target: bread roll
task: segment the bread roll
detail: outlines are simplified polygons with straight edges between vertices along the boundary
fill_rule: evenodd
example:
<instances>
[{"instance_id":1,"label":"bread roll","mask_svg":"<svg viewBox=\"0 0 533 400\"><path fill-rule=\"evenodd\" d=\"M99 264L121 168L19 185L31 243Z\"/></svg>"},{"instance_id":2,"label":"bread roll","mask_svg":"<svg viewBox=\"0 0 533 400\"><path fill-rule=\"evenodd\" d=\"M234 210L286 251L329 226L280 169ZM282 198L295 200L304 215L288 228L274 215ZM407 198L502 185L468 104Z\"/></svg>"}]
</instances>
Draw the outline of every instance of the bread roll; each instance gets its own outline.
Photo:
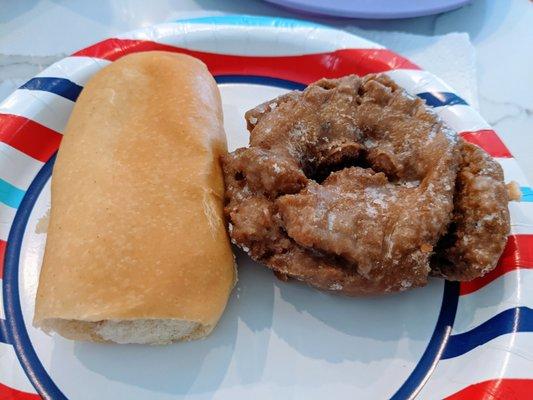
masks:
<instances>
[{"instance_id":1,"label":"bread roll","mask_svg":"<svg viewBox=\"0 0 533 400\"><path fill-rule=\"evenodd\" d=\"M221 316L236 279L233 257L223 219L223 179L218 157L227 151L222 119L221 101L216 83L202 62L189 56L162 52L145 52L124 57L103 69L92 78L80 95L69 121L59 150L52 177L52 205L46 247L37 295L34 324L46 331L55 331L69 339L126 343L163 344L179 340L197 339L210 333Z\"/></svg>"}]
</instances>

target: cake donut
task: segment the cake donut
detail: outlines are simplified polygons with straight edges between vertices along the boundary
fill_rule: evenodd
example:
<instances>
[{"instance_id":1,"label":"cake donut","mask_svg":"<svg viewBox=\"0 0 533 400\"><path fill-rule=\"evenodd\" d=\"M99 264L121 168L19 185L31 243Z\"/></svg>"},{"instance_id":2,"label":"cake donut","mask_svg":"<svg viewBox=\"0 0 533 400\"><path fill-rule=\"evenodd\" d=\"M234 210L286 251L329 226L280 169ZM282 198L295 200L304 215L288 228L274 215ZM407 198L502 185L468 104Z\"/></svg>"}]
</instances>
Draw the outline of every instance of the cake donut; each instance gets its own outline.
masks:
<instances>
[{"instance_id":1,"label":"cake donut","mask_svg":"<svg viewBox=\"0 0 533 400\"><path fill-rule=\"evenodd\" d=\"M509 229L508 200L500 166L480 149L463 141L419 99L410 96L387 76L377 74L362 78L352 75L337 79L323 79L300 91L291 92L248 111L245 116L250 134L250 144L223 157L225 184L225 212L232 240L258 262L268 266L281 279L295 278L317 288L349 295L373 294L399 291L425 285L431 275L460 280L471 279L491 271L502 251ZM485 242L495 226L497 230L490 244Z\"/></svg>"}]
</instances>

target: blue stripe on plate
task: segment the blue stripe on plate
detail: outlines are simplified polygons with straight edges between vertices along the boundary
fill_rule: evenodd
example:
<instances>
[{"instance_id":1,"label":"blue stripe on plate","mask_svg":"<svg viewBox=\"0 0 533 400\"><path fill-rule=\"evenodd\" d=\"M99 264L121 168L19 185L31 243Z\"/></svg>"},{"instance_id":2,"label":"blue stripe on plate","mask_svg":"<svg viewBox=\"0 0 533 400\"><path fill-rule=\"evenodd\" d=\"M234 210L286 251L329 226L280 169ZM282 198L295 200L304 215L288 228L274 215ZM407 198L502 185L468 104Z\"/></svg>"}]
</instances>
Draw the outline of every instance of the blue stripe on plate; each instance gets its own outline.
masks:
<instances>
[{"instance_id":1,"label":"blue stripe on plate","mask_svg":"<svg viewBox=\"0 0 533 400\"><path fill-rule=\"evenodd\" d=\"M8 338L6 326L5 321L6 320L0 319L0 342L3 343L10 344L7 338Z\"/></svg>"},{"instance_id":2,"label":"blue stripe on plate","mask_svg":"<svg viewBox=\"0 0 533 400\"><path fill-rule=\"evenodd\" d=\"M456 105L467 105L466 101L455 94L450 92L424 92L422 93L418 93L417 96L422 99L425 100L427 105L433 107L438 107Z\"/></svg>"},{"instance_id":3,"label":"blue stripe on plate","mask_svg":"<svg viewBox=\"0 0 533 400\"><path fill-rule=\"evenodd\" d=\"M482 345L499 336L510 333L521 332L533 332L533 309L526 307L516 307L502 312L473 329L463 333L451 336L441 359L447 359L456 357L466 353L477 347Z\"/></svg>"},{"instance_id":4,"label":"blue stripe on plate","mask_svg":"<svg viewBox=\"0 0 533 400\"><path fill-rule=\"evenodd\" d=\"M307 86L297 82L281 79L268 77L248 75L218 75L214 77L218 84L237 83L250 84L254 84L278 87L290 90L302 90Z\"/></svg>"},{"instance_id":5,"label":"blue stripe on plate","mask_svg":"<svg viewBox=\"0 0 533 400\"><path fill-rule=\"evenodd\" d=\"M4 305L6 316L5 324L8 342L12 344L22 367L31 382L43 399L68 400L51 379L36 354L28 334L21 308L19 289L19 266L22 241L29 217L34 205L44 186L50 178L56 155L54 154L38 173L29 187L21 205L17 212L9 233L4 265L3 284Z\"/></svg>"},{"instance_id":6,"label":"blue stripe on plate","mask_svg":"<svg viewBox=\"0 0 533 400\"><path fill-rule=\"evenodd\" d=\"M38 77L30 80L23 85L21 89L36 90L52 92L75 102L83 87L76 84L67 79L46 77ZM260 76L228 75L220 75L215 77L216 81L221 84L228 83L239 83L256 84L279 87L291 90L302 90L307 86L288 80Z\"/></svg>"},{"instance_id":7,"label":"blue stripe on plate","mask_svg":"<svg viewBox=\"0 0 533 400\"><path fill-rule=\"evenodd\" d=\"M454 323L457 309L459 293L459 282L444 281L444 291L440 311L434 331L425 351L411 374L397 391L389 400L399 400L412 399L421 389L425 383L430 377L440 360Z\"/></svg>"},{"instance_id":8,"label":"blue stripe on plate","mask_svg":"<svg viewBox=\"0 0 533 400\"><path fill-rule=\"evenodd\" d=\"M83 87L67 79L54 77L34 77L20 87L21 89L45 91L53 93L75 102L81 92Z\"/></svg>"},{"instance_id":9,"label":"blue stripe on plate","mask_svg":"<svg viewBox=\"0 0 533 400\"><path fill-rule=\"evenodd\" d=\"M521 202L533 202L533 189L529 187L520 187L521 193Z\"/></svg>"},{"instance_id":10,"label":"blue stripe on plate","mask_svg":"<svg viewBox=\"0 0 533 400\"><path fill-rule=\"evenodd\" d=\"M306 21L282 18L277 18L260 16L240 15L226 15L222 16L201 17L197 18L176 20L176 22L184 23L199 24L233 25L242 26L259 26L281 28L314 27L319 27L327 29L329 27L308 21Z\"/></svg>"},{"instance_id":11,"label":"blue stripe on plate","mask_svg":"<svg viewBox=\"0 0 533 400\"><path fill-rule=\"evenodd\" d=\"M13 208L17 208L24 197L25 191L20 189L1 179L0 180L0 202L8 206Z\"/></svg>"}]
</instances>

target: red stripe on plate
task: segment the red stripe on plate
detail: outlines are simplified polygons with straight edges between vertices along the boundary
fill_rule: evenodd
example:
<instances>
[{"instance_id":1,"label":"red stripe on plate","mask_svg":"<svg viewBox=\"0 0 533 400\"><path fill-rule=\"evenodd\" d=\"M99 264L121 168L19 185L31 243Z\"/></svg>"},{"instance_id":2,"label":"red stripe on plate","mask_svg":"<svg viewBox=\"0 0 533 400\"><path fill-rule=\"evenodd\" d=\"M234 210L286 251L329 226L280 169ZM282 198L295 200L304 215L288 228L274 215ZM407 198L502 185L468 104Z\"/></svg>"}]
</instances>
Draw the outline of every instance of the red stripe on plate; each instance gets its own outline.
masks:
<instances>
[{"instance_id":1,"label":"red stripe on plate","mask_svg":"<svg viewBox=\"0 0 533 400\"><path fill-rule=\"evenodd\" d=\"M494 280L508 272L518 269L533 269L533 235L513 235L509 237L508 241L496 268L486 275L482 277L469 282L462 282L460 286L460 295L465 295L473 292L485 286Z\"/></svg>"},{"instance_id":2,"label":"red stripe on plate","mask_svg":"<svg viewBox=\"0 0 533 400\"><path fill-rule=\"evenodd\" d=\"M6 241L0 240L0 279L3 277L4 261L5 252L7 243Z\"/></svg>"},{"instance_id":3,"label":"red stripe on plate","mask_svg":"<svg viewBox=\"0 0 533 400\"><path fill-rule=\"evenodd\" d=\"M533 390L533 380L527 379L494 379L471 385L452 395L446 398L446 400L523 400L532 398Z\"/></svg>"},{"instance_id":4,"label":"red stripe on plate","mask_svg":"<svg viewBox=\"0 0 533 400\"><path fill-rule=\"evenodd\" d=\"M465 140L478 146L485 150L489 154L493 157L497 157L508 158L512 157L510 152L494 130L479 130L479 131L469 132L461 132L460 134Z\"/></svg>"},{"instance_id":5,"label":"red stripe on plate","mask_svg":"<svg viewBox=\"0 0 533 400\"><path fill-rule=\"evenodd\" d=\"M386 49L341 49L333 52L291 56L249 56L229 55L196 51L154 42L128 39L108 39L72 54L76 56L85 56L101 58L113 61L127 54L151 50L162 50L187 54L200 59L206 64L213 75L232 75L239 74L263 76L289 80L305 84L313 82L324 77L333 78L355 73L361 75L401 68L412 69L420 68L408 60Z\"/></svg>"},{"instance_id":6,"label":"red stripe on plate","mask_svg":"<svg viewBox=\"0 0 533 400\"><path fill-rule=\"evenodd\" d=\"M41 400L41 397L37 394L29 393L17 390L9 387L1 383L0 384L0 398L4 400Z\"/></svg>"},{"instance_id":7,"label":"red stripe on plate","mask_svg":"<svg viewBox=\"0 0 533 400\"><path fill-rule=\"evenodd\" d=\"M8 114L0 114L0 141L5 143L15 148L33 158L41 161L46 162L54 153L58 149L62 136L61 134L38 123L24 117Z\"/></svg>"}]
</instances>

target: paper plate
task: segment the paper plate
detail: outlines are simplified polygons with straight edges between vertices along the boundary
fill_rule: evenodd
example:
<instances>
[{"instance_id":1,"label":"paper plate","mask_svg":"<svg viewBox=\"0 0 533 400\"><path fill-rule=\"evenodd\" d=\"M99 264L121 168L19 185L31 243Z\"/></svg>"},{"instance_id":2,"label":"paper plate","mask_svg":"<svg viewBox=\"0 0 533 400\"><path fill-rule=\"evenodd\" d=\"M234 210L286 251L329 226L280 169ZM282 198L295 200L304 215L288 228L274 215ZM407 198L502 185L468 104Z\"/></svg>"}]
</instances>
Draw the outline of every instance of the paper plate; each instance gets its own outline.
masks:
<instances>
[{"instance_id":1,"label":"paper plate","mask_svg":"<svg viewBox=\"0 0 533 400\"><path fill-rule=\"evenodd\" d=\"M425 399L523 398L532 391L533 359L533 310L533 273L533 213L532 192L511 154L489 125L443 82L399 55L361 38L323 26L292 20L237 16L195 19L163 24L111 38L84 49L56 63L22 86L0 105L0 242L3 258L3 304L0 322L0 398L5 399L112 399L237 399L412 398L416 395ZM243 112L261 102L324 77L385 72L412 94L421 97L460 135L484 148L502 164L507 180L516 180L524 190L522 202L510 204L513 224L512 234L497 269L482 279L463 285L433 279L427 287L390 296L363 298L345 298L322 293L300 284L277 281L271 273L239 252L240 279L217 329L205 340L160 347L78 343L47 335L32 327L34 299L46 236L44 227L50 204L50 180L54 159L67 119L83 86L95 72L127 53L157 49L190 54L204 60L220 85L225 113L225 126L231 151L248 143Z\"/></svg>"}]
</instances>

